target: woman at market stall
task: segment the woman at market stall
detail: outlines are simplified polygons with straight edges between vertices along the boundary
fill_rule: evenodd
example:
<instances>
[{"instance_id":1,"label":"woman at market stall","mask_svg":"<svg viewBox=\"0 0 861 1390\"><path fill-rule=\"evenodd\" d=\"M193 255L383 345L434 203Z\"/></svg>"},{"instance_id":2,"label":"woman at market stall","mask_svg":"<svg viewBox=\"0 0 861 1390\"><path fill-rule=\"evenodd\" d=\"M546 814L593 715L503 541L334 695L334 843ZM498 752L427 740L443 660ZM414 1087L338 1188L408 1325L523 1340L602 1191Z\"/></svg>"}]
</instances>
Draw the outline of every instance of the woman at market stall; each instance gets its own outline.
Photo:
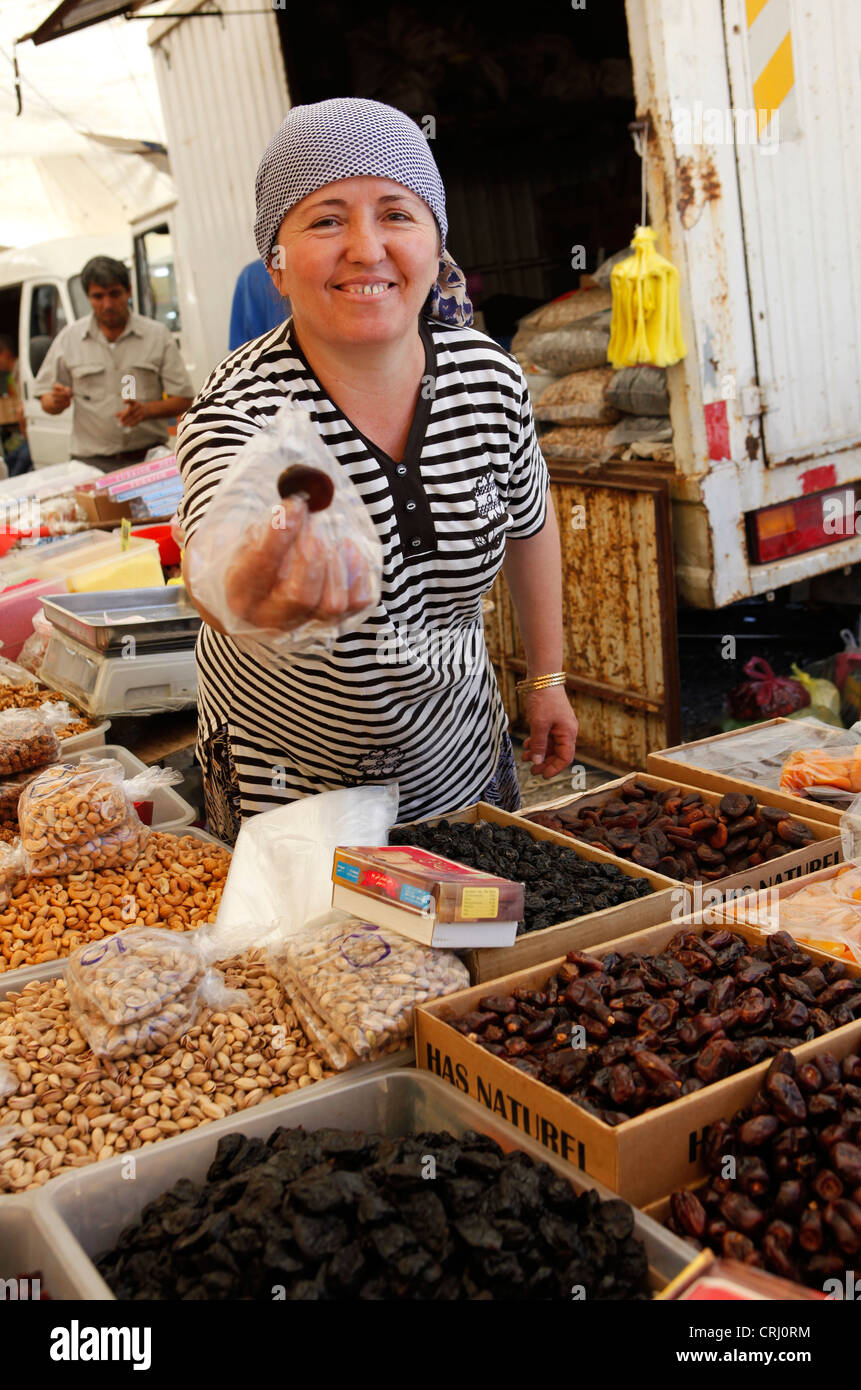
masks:
<instances>
[{"instance_id":1,"label":"woman at market stall","mask_svg":"<svg viewBox=\"0 0 861 1390\"><path fill-rule=\"evenodd\" d=\"M212 374L181 422L177 453L185 488L180 517L192 560L198 528L221 478L243 444L267 426L288 397L311 413L318 433L369 509L383 548L382 601L358 628L338 638L329 654L298 654L285 665L261 660L197 602L204 623L198 643L200 756L209 824L222 839L234 840L242 818L291 799L329 789L398 779L401 820L414 820L484 799L509 811L519 807L517 776L505 713L483 638L481 601L502 566L513 598L528 666L524 683L532 771L549 779L573 758L578 723L563 688L560 540L525 380L518 364L495 342L474 329L463 275L445 250L447 220L443 185L427 141L416 124L395 108L363 99L337 99L292 109L264 153L256 179L255 243L280 293L291 300L292 318L228 356ZM260 571L260 554L250 542L242 560L249 578Z\"/></svg>"}]
</instances>

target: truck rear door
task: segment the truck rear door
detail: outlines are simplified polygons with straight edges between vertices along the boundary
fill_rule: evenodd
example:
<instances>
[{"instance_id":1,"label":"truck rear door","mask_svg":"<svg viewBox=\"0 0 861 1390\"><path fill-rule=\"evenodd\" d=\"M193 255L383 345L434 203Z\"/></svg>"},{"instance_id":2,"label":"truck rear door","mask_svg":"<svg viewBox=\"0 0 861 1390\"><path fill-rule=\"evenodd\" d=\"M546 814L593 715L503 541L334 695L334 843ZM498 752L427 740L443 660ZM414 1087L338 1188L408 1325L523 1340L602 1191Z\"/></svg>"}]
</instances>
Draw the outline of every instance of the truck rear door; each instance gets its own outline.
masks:
<instances>
[{"instance_id":1,"label":"truck rear door","mask_svg":"<svg viewBox=\"0 0 861 1390\"><path fill-rule=\"evenodd\" d=\"M807 7L793 0L723 0L725 38L733 108L757 112L759 140L736 140L736 155L757 369L764 404L763 431L765 462L770 467L827 458L861 446L861 242L861 183L857 178L858 112L861 107L861 5L833 3Z\"/></svg>"}]
</instances>

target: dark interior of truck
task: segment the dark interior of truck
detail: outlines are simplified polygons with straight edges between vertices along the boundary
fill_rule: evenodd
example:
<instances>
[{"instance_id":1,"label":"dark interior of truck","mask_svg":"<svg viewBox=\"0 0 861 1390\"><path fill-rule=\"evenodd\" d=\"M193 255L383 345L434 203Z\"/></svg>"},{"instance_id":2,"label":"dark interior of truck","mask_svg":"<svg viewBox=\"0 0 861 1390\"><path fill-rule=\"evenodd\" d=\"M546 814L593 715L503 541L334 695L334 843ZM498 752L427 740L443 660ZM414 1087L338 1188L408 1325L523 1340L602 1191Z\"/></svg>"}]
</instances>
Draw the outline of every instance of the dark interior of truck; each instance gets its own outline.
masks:
<instances>
[{"instance_id":1,"label":"dark interior of truck","mask_svg":"<svg viewBox=\"0 0 861 1390\"><path fill-rule=\"evenodd\" d=\"M446 186L450 251L467 275L473 304L483 312L486 331L501 341L511 340L518 318L540 304L577 287L580 268L592 271L601 259L628 244L640 214L640 165L627 126L635 114L624 0L607 0L579 9L556 0L534 0L526 26L520 13L483 0L469 6L394 4L358 10L340 0L323 0L321 4L277 10L290 92L294 103L308 103L343 95L367 97L392 104L409 113L427 133Z\"/></svg>"}]
</instances>

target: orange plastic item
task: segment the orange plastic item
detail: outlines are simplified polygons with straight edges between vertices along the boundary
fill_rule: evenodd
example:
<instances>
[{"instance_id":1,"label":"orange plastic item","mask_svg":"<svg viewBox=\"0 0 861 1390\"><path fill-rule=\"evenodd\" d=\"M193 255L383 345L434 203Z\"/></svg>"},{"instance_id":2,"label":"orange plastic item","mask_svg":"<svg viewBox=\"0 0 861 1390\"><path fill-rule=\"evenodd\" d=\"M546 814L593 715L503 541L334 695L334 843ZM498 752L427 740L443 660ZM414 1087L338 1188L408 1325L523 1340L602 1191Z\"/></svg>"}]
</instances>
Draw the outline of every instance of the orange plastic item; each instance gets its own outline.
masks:
<instances>
[{"instance_id":1,"label":"orange plastic item","mask_svg":"<svg viewBox=\"0 0 861 1390\"><path fill-rule=\"evenodd\" d=\"M809 788L816 786L832 786L846 791L861 792L861 744L849 748L833 750L817 749L802 749L792 752L783 764L779 790L805 797Z\"/></svg>"}]
</instances>

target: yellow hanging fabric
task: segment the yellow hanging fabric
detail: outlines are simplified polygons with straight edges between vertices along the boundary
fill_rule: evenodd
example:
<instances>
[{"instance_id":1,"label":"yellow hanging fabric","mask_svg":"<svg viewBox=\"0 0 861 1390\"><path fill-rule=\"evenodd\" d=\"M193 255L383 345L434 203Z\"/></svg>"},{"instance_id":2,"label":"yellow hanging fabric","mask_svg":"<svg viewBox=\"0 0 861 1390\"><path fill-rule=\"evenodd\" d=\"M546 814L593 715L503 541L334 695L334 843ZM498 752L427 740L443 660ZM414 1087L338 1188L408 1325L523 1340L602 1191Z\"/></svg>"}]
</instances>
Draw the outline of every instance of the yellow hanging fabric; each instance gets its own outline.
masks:
<instances>
[{"instance_id":1,"label":"yellow hanging fabric","mask_svg":"<svg viewBox=\"0 0 861 1390\"><path fill-rule=\"evenodd\" d=\"M681 331L679 297L679 278L677 269L655 249L656 233L650 226L637 226L632 243L633 255L616 264L611 273L612 308L611 333L607 356L614 369L643 364L665 367L674 364L687 354Z\"/></svg>"}]
</instances>

